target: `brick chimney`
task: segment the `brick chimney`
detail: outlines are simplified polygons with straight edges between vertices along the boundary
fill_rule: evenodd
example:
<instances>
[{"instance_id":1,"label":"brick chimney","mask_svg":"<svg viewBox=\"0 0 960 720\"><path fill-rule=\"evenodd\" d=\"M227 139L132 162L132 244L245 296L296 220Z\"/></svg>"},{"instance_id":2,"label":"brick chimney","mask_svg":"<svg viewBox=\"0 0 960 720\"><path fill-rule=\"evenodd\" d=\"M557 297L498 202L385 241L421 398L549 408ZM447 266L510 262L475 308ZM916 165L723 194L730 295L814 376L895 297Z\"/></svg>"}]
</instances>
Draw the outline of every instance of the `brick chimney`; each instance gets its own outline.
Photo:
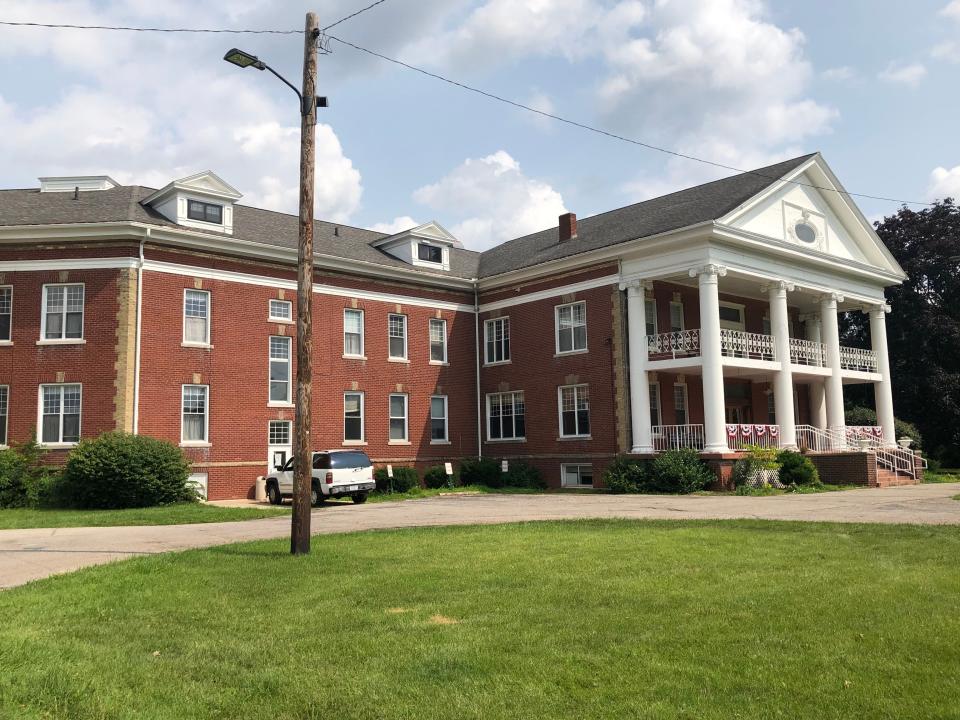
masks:
<instances>
[{"instance_id":1,"label":"brick chimney","mask_svg":"<svg viewBox=\"0 0 960 720\"><path fill-rule=\"evenodd\" d=\"M564 242L577 238L577 218L575 213L567 213L559 216L559 241Z\"/></svg>"}]
</instances>

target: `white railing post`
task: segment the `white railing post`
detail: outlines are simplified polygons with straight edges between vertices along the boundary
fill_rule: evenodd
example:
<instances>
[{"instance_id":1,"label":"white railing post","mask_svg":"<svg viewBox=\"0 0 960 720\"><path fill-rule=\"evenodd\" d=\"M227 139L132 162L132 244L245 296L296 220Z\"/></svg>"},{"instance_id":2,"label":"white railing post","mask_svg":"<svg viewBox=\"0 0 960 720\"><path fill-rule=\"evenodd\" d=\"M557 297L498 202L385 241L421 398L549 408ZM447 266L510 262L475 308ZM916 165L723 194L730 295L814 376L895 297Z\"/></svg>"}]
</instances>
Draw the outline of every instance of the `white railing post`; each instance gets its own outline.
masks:
<instances>
[{"instance_id":1,"label":"white railing post","mask_svg":"<svg viewBox=\"0 0 960 720\"><path fill-rule=\"evenodd\" d=\"M774 372L774 394L776 418L781 426L781 443L784 448L796 449L796 438L794 414L794 400L789 331L789 318L787 300L787 292L794 289L793 285L784 281L778 281L767 287L769 297L771 326L777 357L780 361L780 369Z\"/></svg>"},{"instance_id":2,"label":"white railing post","mask_svg":"<svg viewBox=\"0 0 960 720\"><path fill-rule=\"evenodd\" d=\"M690 277L698 277L701 329L700 334L702 365L702 379L704 402L704 413L705 451L712 453L724 453L730 451L726 445L723 370L721 354L721 332L719 314L719 298L718 279L726 274L726 267L710 264L689 270Z\"/></svg>"},{"instance_id":3,"label":"white railing post","mask_svg":"<svg viewBox=\"0 0 960 720\"><path fill-rule=\"evenodd\" d=\"M649 384L647 368L648 356L648 344L646 334L645 301L645 288L641 282L634 282L627 286L627 306L630 396L632 441L631 451L638 454L652 453Z\"/></svg>"}]
</instances>

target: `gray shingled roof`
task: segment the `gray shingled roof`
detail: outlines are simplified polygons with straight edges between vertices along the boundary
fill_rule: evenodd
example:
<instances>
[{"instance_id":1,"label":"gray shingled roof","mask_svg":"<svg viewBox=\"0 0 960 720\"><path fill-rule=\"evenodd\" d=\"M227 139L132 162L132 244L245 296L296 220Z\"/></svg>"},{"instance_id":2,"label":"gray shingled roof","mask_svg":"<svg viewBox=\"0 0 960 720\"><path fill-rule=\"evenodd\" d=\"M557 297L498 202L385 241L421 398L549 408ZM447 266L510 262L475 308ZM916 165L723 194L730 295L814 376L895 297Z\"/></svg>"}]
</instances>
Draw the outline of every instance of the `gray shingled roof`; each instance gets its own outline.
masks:
<instances>
[{"instance_id":1,"label":"gray shingled roof","mask_svg":"<svg viewBox=\"0 0 960 720\"><path fill-rule=\"evenodd\" d=\"M559 243L558 226L509 241L485 251L480 259L480 277L487 277L615 245L635 239L647 237L720 218L815 155L809 154L798 158L698 186L579 220L577 237L570 241Z\"/></svg>"},{"instance_id":2,"label":"gray shingled roof","mask_svg":"<svg viewBox=\"0 0 960 720\"><path fill-rule=\"evenodd\" d=\"M506 242L482 253L456 248L451 248L449 276L466 279L492 276L720 218L813 156L807 155L801 157L579 220L577 238L560 244L556 227ZM137 222L167 227L179 227L140 202L155 190L139 186L120 186L109 190L81 192L75 201L72 193L40 193L38 189L0 190L0 226L116 222ZM434 272L412 266L372 246L372 242L388 236L382 233L318 220L315 224L315 250L316 254L429 273ZM297 216L240 205L235 205L233 238L291 249L297 248L298 222Z\"/></svg>"}]
</instances>

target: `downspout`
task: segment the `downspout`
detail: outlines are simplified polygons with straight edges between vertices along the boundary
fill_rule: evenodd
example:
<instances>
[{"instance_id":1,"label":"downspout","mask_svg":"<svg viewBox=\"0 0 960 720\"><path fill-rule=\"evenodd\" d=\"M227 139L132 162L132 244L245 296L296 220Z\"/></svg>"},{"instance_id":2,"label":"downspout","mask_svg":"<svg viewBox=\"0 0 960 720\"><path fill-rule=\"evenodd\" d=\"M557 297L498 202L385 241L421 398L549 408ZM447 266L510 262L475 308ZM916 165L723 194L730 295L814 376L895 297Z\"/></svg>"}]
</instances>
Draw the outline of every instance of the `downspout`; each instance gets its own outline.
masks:
<instances>
[{"instance_id":1,"label":"downspout","mask_svg":"<svg viewBox=\"0 0 960 720\"><path fill-rule=\"evenodd\" d=\"M476 403L477 419L478 457L482 457L482 406L481 402L480 363L479 303L478 284L474 279L474 285L475 305L474 309L475 319L475 376L477 405Z\"/></svg>"},{"instance_id":2,"label":"downspout","mask_svg":"<svg viewBox=\"0 0 960 720\"><path fill-rule=\"evenodd\" d=\"M142 290L144 259L144 251L145 243L150 236L151 230L148 226L145 230L144 236L139 243L139 257L137 269L137 298L136 302L135 359L133 426L133 433L138 435L139 427L139 406L140 384L141 346L142 311Z\"/></svg>"}]
</instances>

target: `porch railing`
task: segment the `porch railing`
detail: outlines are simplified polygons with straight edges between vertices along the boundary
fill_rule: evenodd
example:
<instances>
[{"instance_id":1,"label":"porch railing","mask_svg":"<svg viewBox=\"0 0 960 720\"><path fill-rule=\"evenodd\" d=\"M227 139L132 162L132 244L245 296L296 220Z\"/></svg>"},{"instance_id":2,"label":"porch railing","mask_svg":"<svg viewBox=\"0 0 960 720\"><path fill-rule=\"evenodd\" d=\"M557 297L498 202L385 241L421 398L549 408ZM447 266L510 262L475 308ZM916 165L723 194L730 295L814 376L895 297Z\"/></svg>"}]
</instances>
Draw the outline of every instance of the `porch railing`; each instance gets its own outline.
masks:
<instances>
[{"instance_id":1,"label":"porch railing","mask_svg":"<svg viewBox=\"0 0 960 720\"><path fill-rule=\"evenodd\" d=\"M796 338L790 338L790 358L792 364L822 367L826 367L826 357L824 344L818 342Z\"/></svg>"},{"instance_id":2,"label":"porch railing","mask_svg":"<svg viewBox=\"0 0 960 720\"><path fill-rule=\"evenodd\" d=\"M744 450L748 445L752 445L767 448L780 448L780 425L746 424L726 424L727 446L732 450Z\"/></svg>"},{"instance_id":3,"label":"porch railing","mask_svg":"<svg viewBox=\"0 0 960 720\"><path fill-rule=\"evenodd\" d=\"M869 372L875 373L878 372L878 363L876 351L859 348L840 346L840 363L842 369Z\"/></svg>"},{"instance_id":4,"label":"porch railing","mask_svg":"<svg viewBox=\"0 0 960 720\"><path fill-rule=\"evenodd\" d=\"M775 359L774 340L773 336L728 329L721 329L721 352L723 356L740 358L771 361Z\"/></svg>"},{"instance_id":5,"label":"porch railing","mask_svg":"<svg viewBox=\"0 0 960 720\"><path fill-rule=\"evenodd\" d=\"M649 359L674 359L678 357L695 357L700 355L700 333L699 329L694 329L647 336L648 353Z\"/></svg>"},{"instance_id":6,"label":"porch railing","mask_svg":"<svg viewBox=\"0 0 960 720\"><path fill-rule=\"evenodd\" d=\"M915 479L916 477L916 460L914 452L909 449L898 447L876 447L871 450L875 453L877 468L883 468L896 473L901 473Z\"/></svg>"},{"instance_id":7,"label":"porch railing","mask_svg":"<svg viewBox=\"0 0 960 720\"><path fill-rule=\"evenodd\" d=\"M837 429L825 429L817 428L807 424L798 424L795 429L798 447L802 450L806 449L815 452L835 451L847 449L848 445L847 436L844 431Z\"/></svg>"},{"instance_id":8,"label":"porch railing","mask_svg":"<svg viewBox=\"0 0 960 720\"><path fill-rule=\"evenodd\" d=\"M703 450L705 443L704 426L687 424L685 425L656 425L652 427L652 443L655 452L686 448L691 448L699 451Z\"/></svg>"},{"instance_id":9,"label":"porch railing","mask_svg":"<svg viewBox=\"0 0 960 720\"><path fill-rule=\"evenodd\" d=\"M846 437L848 445L852 448L858 448L862 445L868 448L880 447L884 444L882 427L878 426L846 426Z\"/></svg>"}]
</instances>

